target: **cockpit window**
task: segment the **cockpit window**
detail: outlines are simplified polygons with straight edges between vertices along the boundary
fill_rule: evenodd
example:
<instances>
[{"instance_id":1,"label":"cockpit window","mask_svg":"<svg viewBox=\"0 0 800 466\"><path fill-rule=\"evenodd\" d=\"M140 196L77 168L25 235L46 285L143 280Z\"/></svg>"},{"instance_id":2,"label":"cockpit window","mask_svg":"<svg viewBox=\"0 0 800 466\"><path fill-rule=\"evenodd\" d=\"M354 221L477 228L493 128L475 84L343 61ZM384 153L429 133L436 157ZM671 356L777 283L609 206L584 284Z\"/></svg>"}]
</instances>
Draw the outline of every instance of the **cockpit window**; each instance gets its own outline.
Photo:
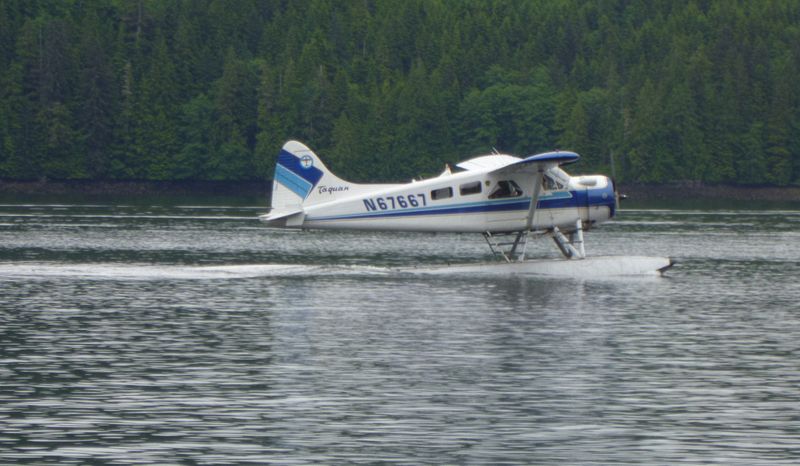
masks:
<instances>
[{"instance_id":1,"label":"cockpit window","mask_svg":"<svg viewBox=\"0 0 800 466\"><path fill-rule=\"evenodd\" d=\"M543 177L543 185L544 189L549 191L556 190L562 190L566 189L566 185L564 184L562 180L554 176L550 173L545 173Z\"/></svg>"},{"instance_id":2,"label":"cockpit window","mask_svg":"<svg viewBox=\"0 0 800 466\"><path fill-rule=\"evenodd\" d=\"M522 195L522 189L512 180L500 180L494 189L489 196L490 199L507 198L518 197Z\"/></svg>"}]
</instances>

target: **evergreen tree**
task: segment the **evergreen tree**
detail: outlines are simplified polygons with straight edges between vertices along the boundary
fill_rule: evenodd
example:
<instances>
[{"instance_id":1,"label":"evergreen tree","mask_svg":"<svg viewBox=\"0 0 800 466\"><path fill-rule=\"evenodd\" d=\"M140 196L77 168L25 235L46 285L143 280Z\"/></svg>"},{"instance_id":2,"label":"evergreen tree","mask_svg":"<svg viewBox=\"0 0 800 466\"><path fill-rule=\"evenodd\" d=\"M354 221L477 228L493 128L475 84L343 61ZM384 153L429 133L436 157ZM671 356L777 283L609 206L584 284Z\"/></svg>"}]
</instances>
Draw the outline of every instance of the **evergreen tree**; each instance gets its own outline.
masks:
<instances>
[{"instance_id":1,"label":"evergreen tree","mask_svg":"<svg viewBox=\"0 0 800 466\"><path fill-rule=\"evenodd\" d=\"M787 70L790 66L788 57L784 56L778 59L773 68L773 89L765 126L766 136L766 143L765 156L767 168L766 181L776 185L787 185L793 179L791 154L789 150L791 142L790 132L793 125L792 117L798 101L795 87L782 77L787 75Z\"/></svg>"},{"instance_id":2,"label":"evergreen tree","mask_svg":"<svg viewBox=\"0 0 800 466\"><path fill-rule=\"evenodd\" d=\"M772 0L758 4L725 0L625 1L548 0L455 2L436 0L335 2L328 0L267 1L257 0L95 0L87 1L1 0L0 5L0 178L230 179L270 178L281 143L290 138L305 140L346 176L361 180L398 179L439 172L442 162L490 151L492 147L520 155L557 148L577 150L584 158L577 171L606 171L613 151L619 176L627 181L665 182L675 180L784 185L800 182L800 94L793 83L800 70L800 4L795 0Z\"/></svg>"},{"instance_id":3,"label":"evergreen tree","mask_svg":"<svg viewBox=\"0 0 800 466\"><path fill-rule=\"evenodd\" d=\"M80 104L78 111L78 130L80 134L81 151L85 153L85 165L90 176L96 178L106 178L109 174L111 158L110 154L113 134L114 104L117 100L116 92L117 86L107 49L105 45L110 39L109 26L101 21L95 8L89 8L80 25L81 40L79 50L80 58L79 87L78 96Z\"/></svg>"},{"instance_id":4,"label":"evergreen tree","mask_svg":"<svg viewBox=\"0 0 800 466\"><path fill-rule=\"evenodd\" d=\"M177 168L174 159L179 150L180 144L177 138L177 108L179 92L176 85L176 75L174 65L170 57L165 38L161 31L157 31L153 46L153 55L148 71L142 77L140 91L134 98L134 123L136 130L136 142L141 150L142 166L143 171L136 172L134 176L158 180L171 179Z\"/></svg>"}]
</instances>

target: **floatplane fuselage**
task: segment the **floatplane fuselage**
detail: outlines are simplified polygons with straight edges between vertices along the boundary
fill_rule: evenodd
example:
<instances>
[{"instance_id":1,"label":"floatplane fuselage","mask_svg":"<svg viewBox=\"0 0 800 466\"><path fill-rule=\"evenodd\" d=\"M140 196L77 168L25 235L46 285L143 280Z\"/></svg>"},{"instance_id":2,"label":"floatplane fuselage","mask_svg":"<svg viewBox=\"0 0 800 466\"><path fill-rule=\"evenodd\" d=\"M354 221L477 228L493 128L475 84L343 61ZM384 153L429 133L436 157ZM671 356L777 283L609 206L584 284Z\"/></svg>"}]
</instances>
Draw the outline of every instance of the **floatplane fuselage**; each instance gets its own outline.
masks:
<instances>
[{"instance_id":1,"label":"floatplane fuselage","mask_svg":"<svg viewBox=\"0 0 800 466\"><path fill-rule=\"evenodd\" d=\"M523 158L502 154L482 155L457 164L457 172L447 168L437 177L400 184L358 184L345 181L332 174L314 152L300 142L288 141L278 156L272 190L272 209L260 219L273 227L305 229L482 233L494 253L510 262L524 261L527 239L534 235L551 235L566 258L584 258L583 230L615 217L618 205L618 197L612 180L604 175L570 176L559 166L579 160L578 154L563 151L543 153Z\"/></svg>"}]
</instances>

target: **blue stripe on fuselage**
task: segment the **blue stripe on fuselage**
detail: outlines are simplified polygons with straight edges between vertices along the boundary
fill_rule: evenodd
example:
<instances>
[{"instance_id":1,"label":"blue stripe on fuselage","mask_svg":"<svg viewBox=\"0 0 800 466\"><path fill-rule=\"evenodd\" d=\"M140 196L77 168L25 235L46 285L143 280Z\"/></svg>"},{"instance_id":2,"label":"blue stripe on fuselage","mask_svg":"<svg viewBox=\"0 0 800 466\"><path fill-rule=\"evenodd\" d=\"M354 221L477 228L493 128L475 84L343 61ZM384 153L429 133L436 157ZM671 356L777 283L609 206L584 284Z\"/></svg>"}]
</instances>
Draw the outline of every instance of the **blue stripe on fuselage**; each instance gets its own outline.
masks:
<instances>
[{"instance_id":1,"label":"blue stripe on fuselage","mask_svg":"<svg viewBox=\"0 0 800 466\"><path fill-rule=\"evenodd\" d=\"M382 211L373 211L364 213L317 217L310 215L306 217L306 221L318 221L397 217L431 215L443 215L508 211L514 211L518 210L527 211L530 205L531 197L509 200L492 200L476 202L408 209L401 209ZM586 194L577 191L565 192L561 191L549 194L540 198L537 204L537 209L568 208L580 206L578 198L582 198L585 206Z\"/></svg>"}]
</instances>

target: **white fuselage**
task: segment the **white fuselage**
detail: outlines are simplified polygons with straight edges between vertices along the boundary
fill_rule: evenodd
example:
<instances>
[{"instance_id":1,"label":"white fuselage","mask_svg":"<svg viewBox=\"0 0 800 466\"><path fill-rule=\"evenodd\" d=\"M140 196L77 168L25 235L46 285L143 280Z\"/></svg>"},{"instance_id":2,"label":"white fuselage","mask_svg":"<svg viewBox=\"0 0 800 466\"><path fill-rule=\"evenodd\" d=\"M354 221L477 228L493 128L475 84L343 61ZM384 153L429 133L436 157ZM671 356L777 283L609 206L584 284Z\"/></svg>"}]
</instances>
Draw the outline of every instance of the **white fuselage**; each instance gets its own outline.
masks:
<instances>
[{"instance_id":1,"label":"white fuselage","mask_svg":"<svg viewBox=\"0 0 800 466\"><path fill-rule=\"evenodd\" d=\"M372 185L374 190L304 207L303 221L287 222L286 227L325 229L467 232L493 232L516 231L525 229L533 188L533 176L529 174L499 175L491 173L487 170L472 170L451 174L447 172L436 178L412 182L408 184ZM544 230L557 226L563 229L571 229L579 219L588 224L603 221L613 217L615 208L615 195L609 179L603 176L571 177L559 169L553 169L545 176L545 184L539 196L532 224L532 230Z\"/></svg>"},{"instance_id":2,"label":"white fuselage","mask_svg":"<svg viewBox=\"0 0 800 466\"><path fill-rule=\"evenodd\" d=\"M360 184L347 181L334 175L311 149L299 141L287 141L278 155L273 180L270 212L259 217L264 223L277 228L482 233L493 254L504 260L496 269L510 274L552 272L560 274L577 268L561 264L540 266L526 260L526 247L532 232L550 236L566 259L586 259L583 231L589 227L614 217L617 207L617 197L612 180L605 176L570 176L559 167L577 161L581 156L569 151L544 152L522 158L497 153L475 157L457 164L462 171L453 173L448 166L439 177L402 184ZM581 270L592 270L604 276L614 269L620 274L638 273L642 271L663 271L673 263L667 258L629 258L622 260L586 260ZM463 266L459 271L482 271L486 264ZM435 267L431 273L442 271L442 267Z\"/></svg>"}]
</instances>

